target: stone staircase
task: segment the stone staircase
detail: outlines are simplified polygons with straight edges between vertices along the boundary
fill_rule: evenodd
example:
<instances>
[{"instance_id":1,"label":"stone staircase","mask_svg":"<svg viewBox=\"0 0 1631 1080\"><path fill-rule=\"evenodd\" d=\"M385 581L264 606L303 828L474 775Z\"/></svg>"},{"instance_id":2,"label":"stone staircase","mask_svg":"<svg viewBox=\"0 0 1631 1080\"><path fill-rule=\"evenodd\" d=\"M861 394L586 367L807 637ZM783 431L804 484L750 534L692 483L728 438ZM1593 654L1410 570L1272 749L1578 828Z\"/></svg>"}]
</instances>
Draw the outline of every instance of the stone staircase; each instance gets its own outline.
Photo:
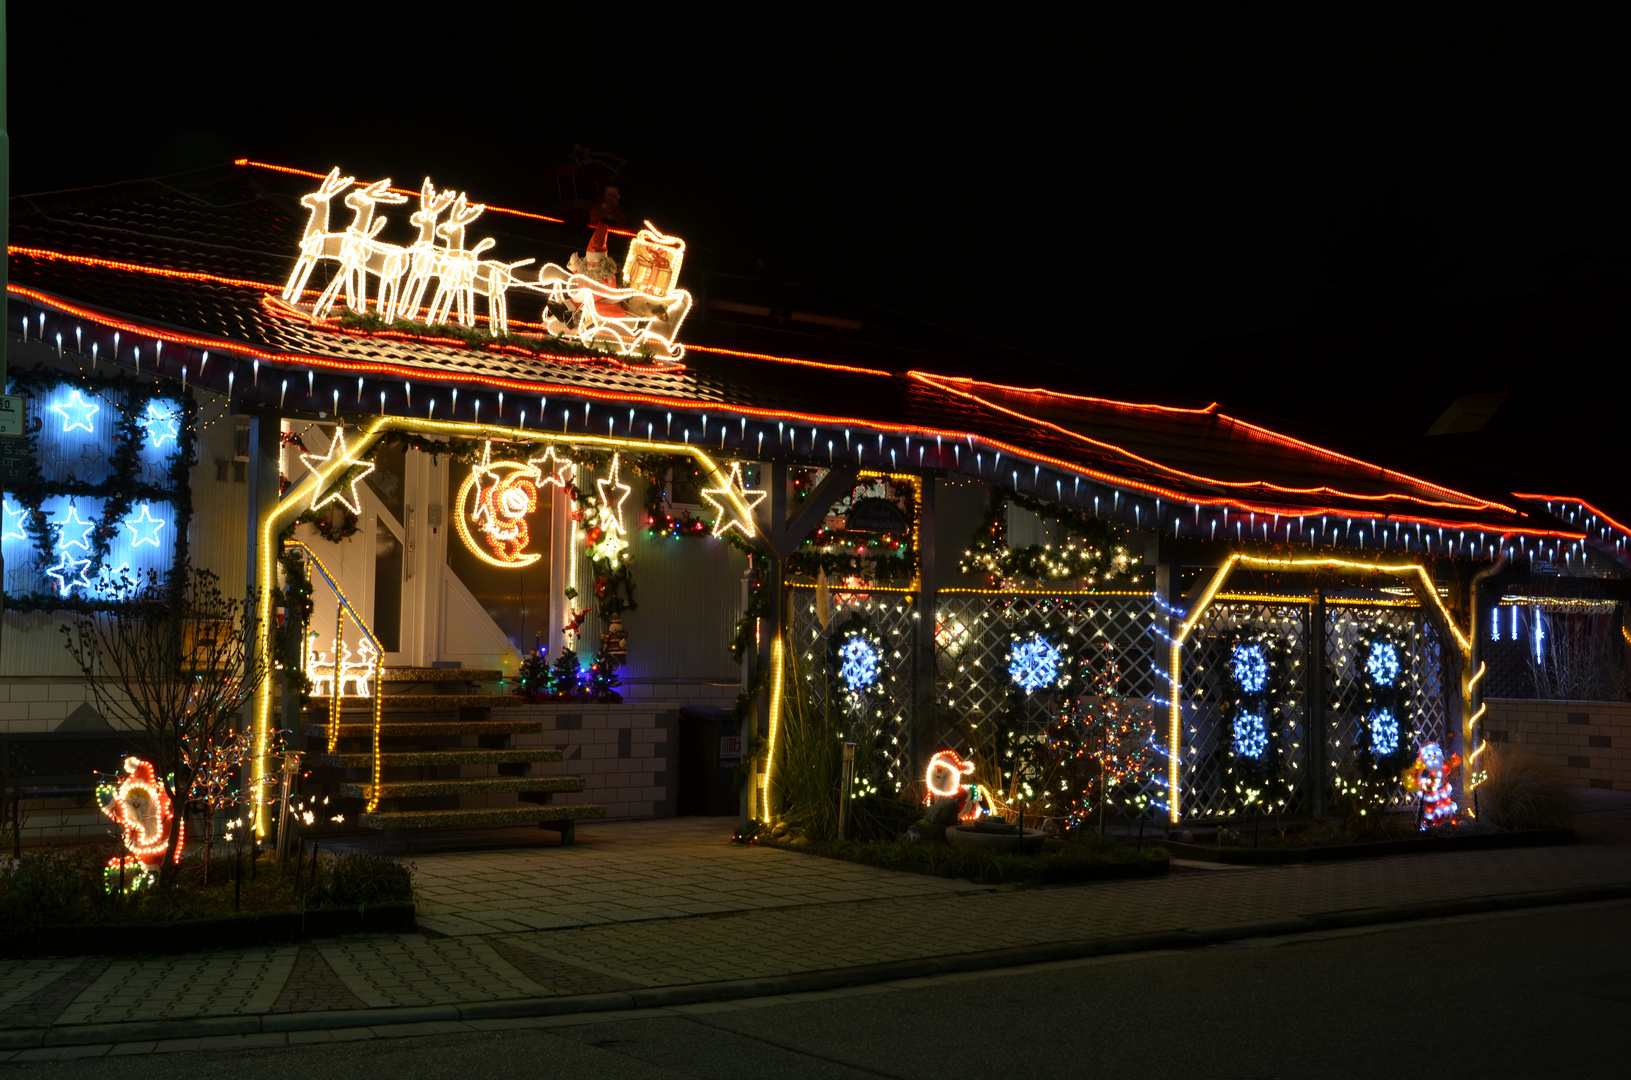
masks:
<instances>
[{"instance_id":1,"label":"stone staircase","mask_svg":"<svg viewBox=\"0 0 1631 1080\"><path fill-rule=\"evenodd\" d=\"M334 753L327 752L329 699L312 698L304 727L308 756L322 767L317 778L329 796L352 802L347 814L362 827L380 830L409 843L423 829L509 827L534 824L560 833L563 845L573 843L576 821L605 817L604 806L553 803L555 793L584 791L582 777L534 775L536 765L562 760L559 749L515 747L515 736L542 732L540 721L502 718L503 711L523 703L514 695L474 690L477 683L500 681L500 672L434 668L430 669L386 669L381 688L381 762L378 804L372 812L364 810L373 795L373 697L341 697L339 735Z\"/></svg>"}]
</instances>

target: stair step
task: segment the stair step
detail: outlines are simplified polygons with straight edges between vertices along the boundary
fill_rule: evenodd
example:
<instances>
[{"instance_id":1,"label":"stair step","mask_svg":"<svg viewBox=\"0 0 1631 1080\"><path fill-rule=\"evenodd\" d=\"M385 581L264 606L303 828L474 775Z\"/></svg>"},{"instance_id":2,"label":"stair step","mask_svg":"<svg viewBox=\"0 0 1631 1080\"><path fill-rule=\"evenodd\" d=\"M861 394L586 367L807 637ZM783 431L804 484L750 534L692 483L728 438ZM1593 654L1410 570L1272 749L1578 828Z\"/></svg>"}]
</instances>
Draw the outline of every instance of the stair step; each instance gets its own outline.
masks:
<instances>
[{"instance_id":1,"label":"stair step","mask_svg":"<svg viewBox=\"0 0 1631 1080\"><path fill-rule=\"evenodd\" d=\"M605 806L584 804L552 804L491 808L360 813L356 821L363 827L384 830L397 830L454 827L491 827L532 824L548 821L569 821L605 818Z\"/></svg>"},{"instance_id":2,"label":"stair step","mask_svg":"<svg viewBox=\"0 0 1631 1080\"><path fill-rule=\"evenodd\" d=\"M419 682L495 682L506 678L500 669L431 668L422 667L385 667L382 680L387 683L396 682L412 683Z\"/></svg>"},{"instance_id":3,"label":"stair step","mask_svg":"<svg viewBox=\"0 0 1631 1080\"><path fill-rule=\"evenodd\" d=\"M416 781L384 781L379 785L381 798L403 798L511 793L575 792L584 790L584 779L572 776L547 776L543 777L490 777ZM365 783L340 783L337 790L342 797L365 799L372 798L373 785Z\"/></svg>"},{"instance_id":4,"label":"stair step","mask_svg":"<svg viewBox=\"0 0 1631 1080\"><path fill-rule=\"evenodd\" d=\"M340 711L372 711L376 700L380 701L386 712L448 710L463 708L510 708L524 706L527 702L517 695L507 694L402 694L386 693L377 697L367 696L342 695L340 699ZM312 696L309 701L313 707L326 709L332 699L326 696Z\"/></svg>"},{"instance_id":5,"label":"stair step","mask_svg":"<svg viewBox=\"0 0 1631 1080\"><path fill-rule=\"evenodd\" d=\"M563 751L539 748L490 750L471 749L412 751L390 751L383 755L382 766L450 766L470 764L510 764L562 761ZM333 768L366 768L372 764L372 753L351 753L321 754L318 759L322 765Z\"/></svg>"},{"instance_id":6,"label":"stair step","mask_svg":"<svg viewBox=\"0 0 1631 1080\"><path fill-rule=\"evenodd\" d=\"M512 720L465 721L450 719L429 721L383 721L380 732L384 736L411 736L415 737L474 734L525 734L542 733L542 721ZM340 737L372 737L373 724L342 721L338 726ZM327 737L329 726L325 723L309 723L303 729L310 736Z\"/></svg>"}]
</instances>

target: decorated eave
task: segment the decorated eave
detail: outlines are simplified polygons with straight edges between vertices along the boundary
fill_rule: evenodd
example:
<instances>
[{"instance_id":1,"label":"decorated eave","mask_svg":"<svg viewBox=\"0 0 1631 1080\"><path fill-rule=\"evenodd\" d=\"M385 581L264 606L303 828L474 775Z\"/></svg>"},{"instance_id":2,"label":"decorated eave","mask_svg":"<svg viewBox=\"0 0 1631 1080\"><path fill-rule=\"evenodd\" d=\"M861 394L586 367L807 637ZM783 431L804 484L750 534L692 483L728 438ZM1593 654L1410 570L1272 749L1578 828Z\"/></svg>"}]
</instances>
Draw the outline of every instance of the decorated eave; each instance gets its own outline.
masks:
<instances>
[{"instance_id":1,"label":"decorated eave","mask_svg":"<svg viewBox=\"0 0 1631 1080\"><path fill-rule=\"evenodd\" d=\"M1216 406L1182 408L1019 388L936 374L711 347L680 332L672 355L596 355L577 348L489 341L481 345L352 327L279 307L302 243L301 224L252 182L253 167L241 165L203 176L185 189L146 180L95 191L13 200L9 329L44 347L228 395L239 407L361 423L382 414L584 435L667 439L746 459L966 475L1184 541L1402 551L1486 560L1502 550L1562 563L1579 558L1584 543L1624 561L1627 539L1516 499L1474 495L1381 467L1231 417ZM540 334L539 304L517 295L509 304L511 332Z\"/></svg>"}]
</instances>

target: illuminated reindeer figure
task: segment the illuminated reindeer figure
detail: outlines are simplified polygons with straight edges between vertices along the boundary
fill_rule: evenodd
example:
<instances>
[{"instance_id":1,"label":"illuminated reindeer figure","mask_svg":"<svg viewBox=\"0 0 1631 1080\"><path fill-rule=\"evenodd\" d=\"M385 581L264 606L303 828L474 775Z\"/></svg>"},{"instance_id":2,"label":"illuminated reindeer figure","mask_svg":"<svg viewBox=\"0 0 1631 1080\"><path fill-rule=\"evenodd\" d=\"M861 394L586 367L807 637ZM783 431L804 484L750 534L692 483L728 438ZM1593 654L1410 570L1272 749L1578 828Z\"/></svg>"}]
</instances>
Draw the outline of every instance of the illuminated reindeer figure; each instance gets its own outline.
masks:
<instances>
[{"instance_id":1,"label":"illuminated reindeer figure","mask_svg":"<svg viewBox=\"0 0 1631 1080\"><path fill-rule=\"evenodd\" d=\"M370 260L377 255L382 258L394 246L377 243L374 239L387 222L383 216L375 220L375 208L381 204L392 205L406 203L406 196L389 191L391 180L387 178L364 186L346 196L345 203L354 210L355 216L344 235L339 254L340 268L335 277L313 305L312 313L315 318L324 318L332 306L342 284L345 288L347 306L354 311L365 311L367 303L367 279Z\"/></svg>"},{"instance_id":2,"label":"illuminated reindeer figure","mask_svg":"<svg viewBox=\"0 0 1631 1080\"><path fill-rule=\"evenodd\" d=\"M448 242L439 252L434 268L438 286L425 321L430 325L444 324L452 307L457 305L460 322L467 326L473 326L475 321L472 298L474 282L480 256L497 243L491 238L485 238L472 249L465 250L465 230L486 210L483 204L468 204L462 192L455 202L448 220L437 227L437 233Z\"/></svg>"},{"instance_id":3,"label":"illuminated reindeer figure","mask_svg":"<svg viewBox=\"0 0 1631 1080\"><path fill-rule=\"evenodd\" d=\"M318 261L324 258L337 259L346 234L329 232L330 203L334 197L354 184L354 177L340 175L339 167L334 167L325 177L318 190L302 196L300 202L311 211L300 244L300 256L281 295L282 299L290 304L298 302Z\"/></svg>"},{"instance_id":4,"label":"illuminated reindeer figure","mask_svg":"<svg viewBox=\"0 0 1631 1080\"><path fill-rule=\"evenodd\" d=\"M428 177L423 182L420 195L421 207L410 216L410 222L419 228L418 238L406 248L400 249L407 275L398 292L397 286L401 276L401 270L392 276L390 264L382 268L377 310L385 319L415 318L429 277L433 275L438 253L435 242L438 219L454 202L456 193L451 189L438 193ZM387 289L392 293L387 303Z\"/></svg>"}]
</instances>

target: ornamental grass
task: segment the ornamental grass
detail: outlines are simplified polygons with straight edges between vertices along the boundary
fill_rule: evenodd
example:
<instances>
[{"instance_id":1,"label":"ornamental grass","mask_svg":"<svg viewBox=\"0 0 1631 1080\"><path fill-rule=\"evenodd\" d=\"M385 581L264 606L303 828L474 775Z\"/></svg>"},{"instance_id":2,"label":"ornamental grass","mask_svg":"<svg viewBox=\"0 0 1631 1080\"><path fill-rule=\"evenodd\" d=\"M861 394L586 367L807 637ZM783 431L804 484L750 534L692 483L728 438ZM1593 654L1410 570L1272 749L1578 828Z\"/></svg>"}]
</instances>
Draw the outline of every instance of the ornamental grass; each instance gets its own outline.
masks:
<instances>
[{"instance_id":1,"label":"ornamental grass","mask_svg":"<svg viewBox=\"0 0 1631 1080\"><path fill-rule=\"evenodd\" d=\"M120 895L108 892L103 871L116 850L113 845L86 845L23 854L22 858L0 860L0 928L105 923L166 923L179 920L332 908L354 908L413 900L413 866L384 856L344 853L319 855L314 872L310 856L304 860L298 880L294 860L286 861L281 874L270 852L238 860L229 855L213 858L207 883L202 858L186 859L172 886L151 885Z\"/></svg>"},{"instance_id":2,"label":"ornamental grass","mask_svg":"<svg viewBox=\"0 0 1631 1080\"><path fill-rule=\"evenodd\" d=\"M1487 777L1477 788L1479 822L1512 830L1553 829L1567 827L1569 818L1565 802L1565 781L1558 771L1532 750L1520 744L1492 743L1485 748L1480 762L1487 771Z\"/></svg>"}]
</instances>

